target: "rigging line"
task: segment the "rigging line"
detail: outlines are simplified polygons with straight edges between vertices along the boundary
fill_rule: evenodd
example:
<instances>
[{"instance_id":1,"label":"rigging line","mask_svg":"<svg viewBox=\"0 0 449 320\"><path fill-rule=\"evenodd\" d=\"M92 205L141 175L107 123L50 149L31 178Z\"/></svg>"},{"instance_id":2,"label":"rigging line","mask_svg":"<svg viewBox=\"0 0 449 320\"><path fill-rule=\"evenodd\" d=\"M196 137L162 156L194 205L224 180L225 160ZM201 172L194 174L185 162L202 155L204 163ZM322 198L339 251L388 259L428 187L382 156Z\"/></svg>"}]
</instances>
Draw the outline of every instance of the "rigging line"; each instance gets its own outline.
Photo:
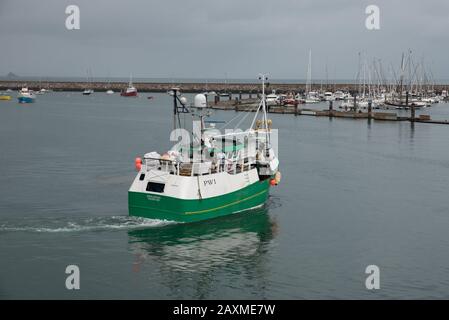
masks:
<instances>
[{"instance_id":1,"label":"rigging line","mask_svg":"<svg viewBox=\"0 0 449 320\"><path fill-rule=\"evenodd\" d=\"M253 127L256 121L256 119L258 116L261 108L263 104L263 101L261 100L258 107L256 111L256 115L255 115L251 124L250 128L254 128Z\"/></svg>"},{"instance_id":2,"label":"rigging line","mask_svg":"<svg viewBox=\"0 0 449 320\"><path fill-rule=\"evenodd\" d=\"M251 129L253 126L255 121L254 119L257 118L258 114L259 111L263 103L263 100L261 100L257 106L257 107L255 106L251 107L249 112L248 110L247 114L239 121L239 122L235 127L234 129L238 127L248 116L253 110L257 112L256 113L255 116L251 124Z\"/></svg>"},{"instance_id":3,"label":"rigging line","mask_svg":"<svg viewBox=\"0 0 449 320\"><path fill-rule=\"evenodd\" d=\"M248 111L246 115L243 117L242 118L237 124L234 128L235 129L247 118L252 111L253 108L255 109L255 107L252 107L250 109L251 111ZM260 107L260 103L258 107L257 105L257 109L261 108Z\"/></svg>"},{"instance_id":4,"label":"rigging line","mask_svg":"<svg viewBox=\"0 0 449 320\"><path fill-rule=\"evenodd\" d=\"M241 116L242 115L238 114L237 115L230 120L231 121L225 122L227 123L218 129L221 130L226 127L230 125L233 121ZM253 110L254 107L255 110L256 106L255 106L250 108L250 112L249 110L245 116L240 120L234 128L234 129L238 127L241 123L242 121L246 119L246 118ZM259 108L260 108L261 103L258 103L260 104L256 107Z\"/></svg>"},{"instance_id":5,"label":"rigging line","mask_svg":"<svg viewBox=\"0 0 449 320\"><path fill-rule=\"evenodd\" d=\"M219 128L219 130L223 129L224 128L234 121L236 119L241 116L239 115L241 114L237 114L236 116L231 119L231 120L226 122L224 125Z\"/></svg>"}]
</instances>

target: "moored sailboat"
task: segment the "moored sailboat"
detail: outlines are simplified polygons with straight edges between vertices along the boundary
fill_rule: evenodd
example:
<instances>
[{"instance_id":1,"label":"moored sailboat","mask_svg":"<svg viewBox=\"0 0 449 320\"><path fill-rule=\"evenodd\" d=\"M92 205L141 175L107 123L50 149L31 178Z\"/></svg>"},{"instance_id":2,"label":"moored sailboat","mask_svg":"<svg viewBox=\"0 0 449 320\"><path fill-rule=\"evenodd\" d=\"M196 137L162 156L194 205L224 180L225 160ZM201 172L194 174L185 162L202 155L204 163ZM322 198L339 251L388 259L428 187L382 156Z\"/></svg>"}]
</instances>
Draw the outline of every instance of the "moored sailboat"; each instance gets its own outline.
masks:
<instances>
[{"instance_id":1,"label":"moored sailboat","mask_svg":"<svg viewBox=\"0 0 449 320\"><path fill-rule=\"evenodd\" d=\"M114 93L114 92L111 87L110 75L108 73L108 82L107 86L108 90L107 89L106 94L111 95L115 94Z\"/></svg>"},{"instance_id":2,"label":"moored sailboat","mask_svg":"<svg viewBox=\"0 0 449 320\"><path fill-rule=\"evenodd\" d=\"M121 96L130 97L136 97L138 92L137 93L137 89L133 86L132 81L132 76L130 76L130 80L128 86L125 90L120 93Z\"/></svg>"},{"instance_id":3,"label":"moored sailboat","mask_svg":"<svg viewBox=\"0 0 449 320\"><path fill-rule=\"evenodd\" d=\"M306 86L304 94L304 98L302 100L303 103L310 104L319 103L321 100L318 94L318 92L312 90L312 52L313 51L309 50L309 56L307 74L306 82Z\"/></svg>"},{"instance_id":4,"label":"moored sailboat","mask_svg":"<svg viewBox=\"0 0 449 320\"><path fill-rule=\"evenodd\" d=\"M91 71L89 68L87 71L87 81L88 87L83 90L82 94L85 95L90 95L94 93L94 90L89 87L93 84L91 83L92 77Z\"/></svg>"}]
</instances>

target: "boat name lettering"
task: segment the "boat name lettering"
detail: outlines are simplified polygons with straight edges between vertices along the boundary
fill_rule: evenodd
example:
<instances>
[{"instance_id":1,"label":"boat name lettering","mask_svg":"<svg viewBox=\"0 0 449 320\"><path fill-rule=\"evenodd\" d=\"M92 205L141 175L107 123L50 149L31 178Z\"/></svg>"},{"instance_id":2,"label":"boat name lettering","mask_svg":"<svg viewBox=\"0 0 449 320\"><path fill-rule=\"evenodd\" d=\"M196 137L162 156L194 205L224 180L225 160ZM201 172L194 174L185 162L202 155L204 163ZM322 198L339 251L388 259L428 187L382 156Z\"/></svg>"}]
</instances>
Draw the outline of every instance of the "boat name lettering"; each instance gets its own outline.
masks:
<instances>
[{"instance_id":1,"label":"boat name lettering","mask_svg":"<svg viewBox=\"0 0 449 320\"><path fill-rule=\"evenodd\" d=\"M151 201L160 201L160 197L152 195L147 195L147 199Z\"/></svg>"},{"instance_id":2,"label":"boat name lettering","mask_svg":"<svg viewBox=\"0 0 449 320\"><path fill-rule=\"evenodd\" d=\"M204 185L205 186L212 185L216 185L216 180L214 179L208 179L203 181Z\"/></svg>"}]
</instances>

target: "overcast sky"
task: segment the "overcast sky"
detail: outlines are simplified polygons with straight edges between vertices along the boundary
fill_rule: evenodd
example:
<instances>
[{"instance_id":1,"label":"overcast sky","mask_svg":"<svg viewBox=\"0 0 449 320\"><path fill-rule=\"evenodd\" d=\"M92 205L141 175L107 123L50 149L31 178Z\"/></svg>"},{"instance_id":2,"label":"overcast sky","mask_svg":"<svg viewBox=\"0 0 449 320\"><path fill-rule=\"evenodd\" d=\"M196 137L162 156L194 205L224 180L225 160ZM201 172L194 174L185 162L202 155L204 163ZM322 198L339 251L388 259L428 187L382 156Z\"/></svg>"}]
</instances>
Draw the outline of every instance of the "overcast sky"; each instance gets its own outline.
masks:
<instances>
[{"instance_id":1,"label":"overcast sky","mask_svg":"<svg viewBox=\"0 0 449 320\"><path fill-rule=\"evenodd\" d=\"M134 77L195 78L232 78L255 78L260 71L268 72L273 79L304 79L307 73L308 51L312 49L313 75L314 79L325 78L325 66L327 61L329 78L353 79L358 70L358 51L365 52L367 56L381 58L385 68L391 63L399 67L402 52L410 48L418 61L423 57L437 79L449 79L449 0L270 0L116 0L0 0L0 76L12 72L22 76L86 76L86 68L91 68L94 77L123 77L132 73ZM69 31L65 26L65 8L72 4L78 5L81 12L81 29ZM380 7L380 30L370 31L365 28L365 8L372 3Z\"/></svg>"}]
</instances>

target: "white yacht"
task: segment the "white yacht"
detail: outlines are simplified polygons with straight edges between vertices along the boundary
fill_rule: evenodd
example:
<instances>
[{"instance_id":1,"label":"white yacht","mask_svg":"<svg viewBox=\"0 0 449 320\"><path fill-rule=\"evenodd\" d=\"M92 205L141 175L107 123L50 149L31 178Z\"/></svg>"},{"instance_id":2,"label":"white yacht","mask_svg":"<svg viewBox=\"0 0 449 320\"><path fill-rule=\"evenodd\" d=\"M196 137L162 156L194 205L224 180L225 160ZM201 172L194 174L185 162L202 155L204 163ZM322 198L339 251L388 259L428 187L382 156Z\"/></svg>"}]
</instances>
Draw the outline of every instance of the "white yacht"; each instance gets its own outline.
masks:
<instances>
[{"instance_id":1,"label":"white yacht","mask_svg":"<svg viewBox=\"0 0 449 320\"><path fill-rule=\"evenodd\" d=\"M306 104L312 104L321 102L321 98L320 100L318 93L314 91L311 91L306 94L305 101Z\"/></svg>"},{"instance_id":2,"label":"white yacht","mask_svg":"<svg viewBox=\"0 0 449 320\"><path fill-rule=\"evenodd\" d=\"M333 93L331 92L325 92L324 95L324 100L327 101L335 101L336 99Z\"/></svg>"},{"instance_id":3,"label":"white yacht","mask_svg":"<svg viewBox=\"0 0 449 320\"><path fill-rule=\"evenodd\" d=\"M278 104L279 100L279 96L276 94L275 90L272 90L272 93L267 95L266 98L266 102L267 106L274 105Z\"/></svg>"},{"instance_id":4,"label":"white yacht","mask_svg":"<svg viewBox=\"0 0 449 320\"><path fill-rule=\"evenodd\" d=\"M336 91L334 94L335 100L339 101L340 100L344 100L345 96L344 92L340 90Z\"/></svg>"}]
</instances>

